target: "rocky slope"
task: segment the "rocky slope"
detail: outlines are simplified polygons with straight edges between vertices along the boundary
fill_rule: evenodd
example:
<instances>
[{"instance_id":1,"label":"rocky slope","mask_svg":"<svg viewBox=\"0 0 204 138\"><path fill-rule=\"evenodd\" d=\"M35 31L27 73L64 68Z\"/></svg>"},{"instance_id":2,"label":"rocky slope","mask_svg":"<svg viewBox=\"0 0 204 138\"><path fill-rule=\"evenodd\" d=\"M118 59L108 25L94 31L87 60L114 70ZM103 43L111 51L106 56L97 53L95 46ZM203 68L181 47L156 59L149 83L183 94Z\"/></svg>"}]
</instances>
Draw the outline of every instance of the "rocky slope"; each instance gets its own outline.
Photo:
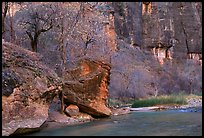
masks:
<instances>
[{"instance_id":1,"label":"rocky slope","mask_svg":"<svg viewBox=\"0 0 204 138\"><path fill-rule=\"evenodd\" d=\"M71 67L67 67L66 73L64 79L58 77L58 75L51 69L44 65L41 61L41 55L22 48L16 45L10 43L4 42L2 44L3 54L2 65L3 63L2 78L2 135L16 135L39 130L45 126L53 127L48 122L55 122L58 124L69 125L91 120L95 117L111 116L111 110L106 106L106 102L108 95L108 91L107 87L109 74L110 70L110 66L101 62L87 59L82 59L78 61ZM63 98L65 102L60 102L59 95L63 92L64 96ZM61 113L61 105L65 104L65 108Z\"/></svg>"},{"instance_id":2,"label":"rocky slope","mask_svg":"<svg viewBox=\"0 0 204 138\"><path fill-rule=\"evenodd\" d=\"M9 135L13 133L17 130L20 132L24 132L29 131L33 128L38 128L45 122L48 117L48 112L49 106L53 98L57 95L60 90L61 92L62 83L60 79L54 71L48 68L40 62L40 55L37 54L24 49L18 46L14 45L10 43L3 43L2 46L3 57L2 62L3 66L2 75L2 135Z\"/></svg>"}]
</instances>

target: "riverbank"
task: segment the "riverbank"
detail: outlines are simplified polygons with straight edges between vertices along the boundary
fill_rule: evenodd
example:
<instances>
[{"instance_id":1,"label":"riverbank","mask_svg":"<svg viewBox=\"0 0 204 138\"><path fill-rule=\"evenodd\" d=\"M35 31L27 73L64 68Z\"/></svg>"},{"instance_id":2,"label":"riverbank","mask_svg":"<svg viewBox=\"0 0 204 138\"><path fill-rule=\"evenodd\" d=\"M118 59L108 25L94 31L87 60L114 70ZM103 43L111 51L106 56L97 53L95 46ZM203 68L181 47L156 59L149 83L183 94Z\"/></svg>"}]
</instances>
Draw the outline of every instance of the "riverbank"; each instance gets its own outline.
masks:
<instances>
[{"instance_id":1,"label":"riverbank","mask_svg":"<svg viewBox=\"0 0 204 138\"><path fill-rule=\"evenodd\" d=\"M101 119L78 125L68 126L57 129L54 129L46 131L37 132L28 136L202 136L202 112L183 112L179 110L168 110L156 111L152 110L147 112L137 112L133 111L128 114L122 115L116 115L106 118Z\"/></svg>"},{"instance_id":2,"label":"riverbank","mask_svg":"<svg viewBox=\"0 0 204 138\"><path fill-rule=\"evenodd\" d=\"M163 105L147 107L131 108L131 104L122 104L118 107L110 107L110 108L112 112L111 118L113 116L118 116L128 114L132 112L139 112L152 111L171 110L180 110L184 112L186 111L189 112L202 112L202 96L193 96L195 95L186 97L187 104L183 105ZM69 126L78 125L93 121L93 120L97 120L99 119L91 118L81 118L79 119L68 117L64 114L60 114L60 113L56 111L52 111L53 116L55 116L55 119L51 118L45 122L46 123L42 126L40 131L46 131L54 129L61 128L65 126Z\"/></svg>"},{"instance_id":3,"label":"riverbank","mask_svg":"<svg viewBox=\"0 0 204 138\"><path fill-rule=\"evenodd\" d=\"M170 103L172 104L161 104L153 106L144 106L139 107L135 108L132 107L133 104L121 103L120 102L120 107L115 108L114 106L113 108L114 110L113 115L122 115L128 113L130 113L132 111L152 111L169 110L183 110L184 112L188 110L188 111L195 112L202 112L202 95L196 95L192 94L188 95L182 96L182 98L186 98L181 100L185 100L184 104ZM145 103L144 105L147 103L145 101Z\"/></svg>"},{"instance_id":4,"label":"riverbank","mask_svg":"<svg viewBox=\"0 0 204 138\"><path fill-rule=\"evenodd\" d=\"M133 111L151 111L170 110L181 110L195 112L202 112L202 96L192 95L188 96L187 95L186 100L187 104L183 105L174 104L168 105L163 105L147 107L133 108L131 108L131 104L122 104L118 107L110 107L110 108L112 112L112 116L124 115L132 112ZM52 112L52 114L54 113L56 118L56 113L59 119L60 118L61 118L59 122L59 120L57 121L48 120L45 124L43 129L45 130L50 129L57 128L69 125L76 125L85 123L98 119L90 118L85 118L77 119L69 117L68 117L65 115L61 115L60 113L56 112ZM67 120L66 122L64 121Z\"/></svg>"}]
</instances>

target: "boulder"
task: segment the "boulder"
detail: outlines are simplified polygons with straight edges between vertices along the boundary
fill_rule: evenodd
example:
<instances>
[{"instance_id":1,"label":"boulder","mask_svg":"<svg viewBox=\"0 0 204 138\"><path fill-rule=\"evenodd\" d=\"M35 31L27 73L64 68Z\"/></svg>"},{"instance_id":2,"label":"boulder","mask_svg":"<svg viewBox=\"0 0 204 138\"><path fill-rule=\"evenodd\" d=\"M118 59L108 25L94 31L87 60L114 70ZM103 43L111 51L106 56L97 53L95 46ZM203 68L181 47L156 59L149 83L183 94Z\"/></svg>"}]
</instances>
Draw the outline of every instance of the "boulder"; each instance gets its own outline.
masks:
<instances>
[{"instance_id":1,"label":"boulder","mask_svg":"<svg viewBox=\"0 0 204 138\"><path fill-rule=\"evenodd\" d=\"M78 106L74 105L71 104L71 106L70 104L67 108L66 106L65 112L69 117L70 115L70 117L79 115L79 110Z\"/></svg>"},{"instance_id":2,"label":"boulder","mask_svg":"<svg viewBox=\"0 0 204 138\"><path fill-rule=\"evenodd\" d=\"M110 65L104 63L99 61L94 61L90 59L81 59L77 61L76 60L72 67L67 67L66 72L64 76L64 80L63 89L64 99L65 103L70 104L74 104L78 106L80 110L81 111L89 114L93 116L94 117L99 117L110 116L111 114L111 110L106 106L106 102L108 97L108 90L107 88L109 80Z\"/></svg>"},{"instance_id":3,"label":"boulder","mask_svg":"<svg viewBox=\"0 0 204 138\"><path fill-rule=\"evenodd\" d=\"M6 136L15 134L19 134L34 131L39 130L44 123L48 117L48 109L52 100L58 93L61 89L62 82L55 72L47 67L40 61L41 57L39 54L26 50L16 45L10 43L4 42L2 44L2 65L3 63L2 72L2 135Z\"/></svg>"},{"instance_id":4,"label":"boulder","mask_svg":"<svg viewBox=\"0 0 204 138\"><path fill-rule=\"evenodd\" d=\"M45 130L47 130L54 129L69 125L81 124L87 122L88 122L94 119L89 114L83 113L78 111L79 108L75 105L71 105L70 108L77 110L77 115L71 117L66 115L66 111L65 109L65 114L61 114L60 111L61 106L61 102L58 97L55 97L52 102L49 108L49 110L48 114L49 114L48 118L45 123L45 124L43 125L47 127L42 129ZM74 115L73 113L72 115Z\"/></svg>"},{"instance_id":5,"label":"boulder","mask_svg":"<svg viewBox=\"0 0 204 138\"><path fill-rule=\"evenodd\" d=\"M73 116L73 118L77 118L80 122L87 122L95 119L90 115L86 113L80 112L79 113L77 116Z\"/></svg>"}]
</instances>

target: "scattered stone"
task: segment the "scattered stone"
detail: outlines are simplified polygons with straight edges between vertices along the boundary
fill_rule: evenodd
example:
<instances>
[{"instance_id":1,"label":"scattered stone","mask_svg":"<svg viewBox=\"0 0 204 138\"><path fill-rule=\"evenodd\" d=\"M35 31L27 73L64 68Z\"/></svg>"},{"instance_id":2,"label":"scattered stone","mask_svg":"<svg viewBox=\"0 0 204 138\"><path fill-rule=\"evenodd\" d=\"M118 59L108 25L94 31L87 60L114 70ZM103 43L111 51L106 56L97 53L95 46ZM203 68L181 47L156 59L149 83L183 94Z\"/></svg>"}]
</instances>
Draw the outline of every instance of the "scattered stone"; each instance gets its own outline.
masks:
<instances>
[{"instance_id":1,"label":"scattered stone","mask_svg":"<svg viewBox=\"0 0 204 138\"><path fill-rule=\"evenodd\" d=\"M130 113L130 108L128 107L123 107L125 108L120 108L112 109L112 115L117 115L115 116L122 115Z\"/></svg>"}]
</instances>

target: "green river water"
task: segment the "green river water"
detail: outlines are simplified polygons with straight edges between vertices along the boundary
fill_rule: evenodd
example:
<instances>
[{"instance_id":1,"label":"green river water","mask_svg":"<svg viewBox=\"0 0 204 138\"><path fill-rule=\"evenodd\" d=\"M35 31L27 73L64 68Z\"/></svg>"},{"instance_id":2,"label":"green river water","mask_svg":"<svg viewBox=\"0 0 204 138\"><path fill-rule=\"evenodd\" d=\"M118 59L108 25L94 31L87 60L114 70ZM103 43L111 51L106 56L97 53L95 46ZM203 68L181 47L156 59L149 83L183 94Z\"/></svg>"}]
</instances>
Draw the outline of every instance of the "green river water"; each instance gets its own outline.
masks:
<instances>
[{"instance_id":1,"label":"green river water","mask_svg":"<svg viewBox=\"0 0 204 138\"><path fill-rule=\"evenodd\" d=\"M115 116L86 123L79 125L68 126L56 129L48 130L44 130L34 133L28 135L31 136L202 136L202 112L191 112L179 110L165 110L167 111L136 112L132 112L129 114L119 116Z\"/></svg>"}]
</instances>

